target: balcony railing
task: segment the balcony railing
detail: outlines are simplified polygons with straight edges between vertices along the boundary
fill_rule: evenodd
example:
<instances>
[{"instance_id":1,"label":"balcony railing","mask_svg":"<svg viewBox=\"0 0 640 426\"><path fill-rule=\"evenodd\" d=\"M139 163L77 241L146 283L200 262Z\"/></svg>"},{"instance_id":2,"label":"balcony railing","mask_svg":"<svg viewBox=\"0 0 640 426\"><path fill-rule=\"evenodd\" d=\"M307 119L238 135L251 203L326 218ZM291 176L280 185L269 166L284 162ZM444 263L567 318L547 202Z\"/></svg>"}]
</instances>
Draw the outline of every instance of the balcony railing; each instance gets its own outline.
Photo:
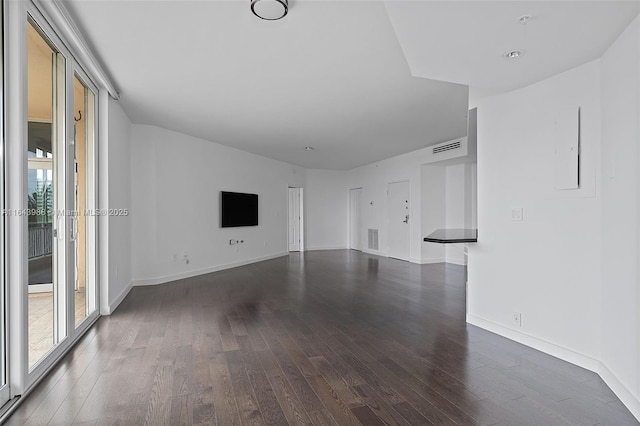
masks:
<instances>
[{"instance_id":1,"label":"balcony railing","mask_svg":"<svg viewBox=\"0 0 640 426\"><path fill-rule=\"evenodd\" d=\"M28 231L29 242L28 251L28 258L30 259L47 255L52 253L53 243L53 239L52 224L30 224Z\"/></svg>"}]
</instances>

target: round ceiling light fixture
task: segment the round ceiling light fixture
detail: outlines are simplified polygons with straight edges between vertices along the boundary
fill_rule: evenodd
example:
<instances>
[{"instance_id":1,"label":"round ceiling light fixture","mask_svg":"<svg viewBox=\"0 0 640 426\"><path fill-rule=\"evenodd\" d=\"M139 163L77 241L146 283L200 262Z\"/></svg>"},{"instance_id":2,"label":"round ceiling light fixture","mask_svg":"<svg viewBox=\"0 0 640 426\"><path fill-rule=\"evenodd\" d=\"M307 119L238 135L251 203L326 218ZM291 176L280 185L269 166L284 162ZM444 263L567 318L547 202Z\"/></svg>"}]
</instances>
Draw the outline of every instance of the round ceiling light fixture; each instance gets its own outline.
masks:
<instances>
[{"instance_id":1,"label":"round ceiling light fixture","mask_svg":"<svg viewBox=\"0 0 640 426\"><path fill-rule=\"evenodd\" d=\"M278 20L287 15L288 9L288 0L251 0L251 10L256 16L264 20Z\"/></svg>"},{"instance_id":2,"label":"round ceiling light fixture","mask_svg":"<svg viewBox=\"0 0 640 426\"><path fill-rule=\"evenodd\" d=\"M307 151L312 151L316 149L312 146L306 146L304 149Z\"/></svg>"}]
</instances>

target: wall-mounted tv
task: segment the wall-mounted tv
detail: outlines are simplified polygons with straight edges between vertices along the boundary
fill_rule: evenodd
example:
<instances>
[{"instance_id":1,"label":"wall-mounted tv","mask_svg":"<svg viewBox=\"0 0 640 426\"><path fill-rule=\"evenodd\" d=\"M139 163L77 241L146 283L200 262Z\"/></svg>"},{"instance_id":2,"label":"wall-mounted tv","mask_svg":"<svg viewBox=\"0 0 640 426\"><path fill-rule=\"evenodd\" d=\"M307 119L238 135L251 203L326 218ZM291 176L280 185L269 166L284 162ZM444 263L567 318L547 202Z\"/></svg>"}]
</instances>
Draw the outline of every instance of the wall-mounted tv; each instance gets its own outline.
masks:
<instances>
[{"instance_id":1,"label":"wall-mounted tv","mask_svg":"<svg viewBox=\"0 0 640 426\"><path fill-rule=\"evenodd\" d=\"M254 226L258 225L258 194L241 193L221 191L220 195L221 211L221 227L233 227Z\"/></svg>"}]
</instances>

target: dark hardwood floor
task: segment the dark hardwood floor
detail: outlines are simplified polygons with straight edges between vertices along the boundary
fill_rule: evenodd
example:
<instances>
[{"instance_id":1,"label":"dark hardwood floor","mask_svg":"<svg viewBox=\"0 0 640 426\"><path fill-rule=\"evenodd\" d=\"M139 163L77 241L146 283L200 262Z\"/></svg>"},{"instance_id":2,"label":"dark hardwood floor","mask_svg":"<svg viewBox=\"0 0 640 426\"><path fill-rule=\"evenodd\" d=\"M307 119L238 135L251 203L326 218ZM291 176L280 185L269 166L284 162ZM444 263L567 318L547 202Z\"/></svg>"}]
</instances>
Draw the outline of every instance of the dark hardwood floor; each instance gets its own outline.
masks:
<instances>
[{"instance_id":1,"label":"dark hardwood floor","mask_svg":"<svg viewBox=\"0 0 640 426\"><path fill-rule=\"evenodd\" d=\"M9 418L8 424L70 424L173 425L180 424L259 425L303 424L494 425L626 425L639 424L597 375L465 323L465 268L453 265L419 265L347 251L323 251L291 256L157 286L134 288L114 314L100 319L96 325Z\"/></svg>"}]
</instances>

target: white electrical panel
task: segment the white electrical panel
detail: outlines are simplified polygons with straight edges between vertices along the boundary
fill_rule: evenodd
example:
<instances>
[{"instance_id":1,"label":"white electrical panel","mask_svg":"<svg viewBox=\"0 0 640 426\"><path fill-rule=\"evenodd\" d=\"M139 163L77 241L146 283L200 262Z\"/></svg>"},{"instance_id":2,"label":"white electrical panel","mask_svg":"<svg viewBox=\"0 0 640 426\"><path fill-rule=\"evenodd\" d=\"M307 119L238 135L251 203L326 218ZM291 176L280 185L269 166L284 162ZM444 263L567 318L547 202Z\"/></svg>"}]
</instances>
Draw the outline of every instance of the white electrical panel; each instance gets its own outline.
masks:
<instances>
[{"instance_id":1,"label":"white electrical panel","mask_svg":"<svg viewBox=\"0 0 640 426\"><path fill-rule=\"evenodd\" d=\"M571 108L559 112L556 117L555 122L554 143L555 141L555 188L558 190L565 190L578 189L580 185L579 177L580 173L580 108Z\"/></svg>"}]
</instances>

